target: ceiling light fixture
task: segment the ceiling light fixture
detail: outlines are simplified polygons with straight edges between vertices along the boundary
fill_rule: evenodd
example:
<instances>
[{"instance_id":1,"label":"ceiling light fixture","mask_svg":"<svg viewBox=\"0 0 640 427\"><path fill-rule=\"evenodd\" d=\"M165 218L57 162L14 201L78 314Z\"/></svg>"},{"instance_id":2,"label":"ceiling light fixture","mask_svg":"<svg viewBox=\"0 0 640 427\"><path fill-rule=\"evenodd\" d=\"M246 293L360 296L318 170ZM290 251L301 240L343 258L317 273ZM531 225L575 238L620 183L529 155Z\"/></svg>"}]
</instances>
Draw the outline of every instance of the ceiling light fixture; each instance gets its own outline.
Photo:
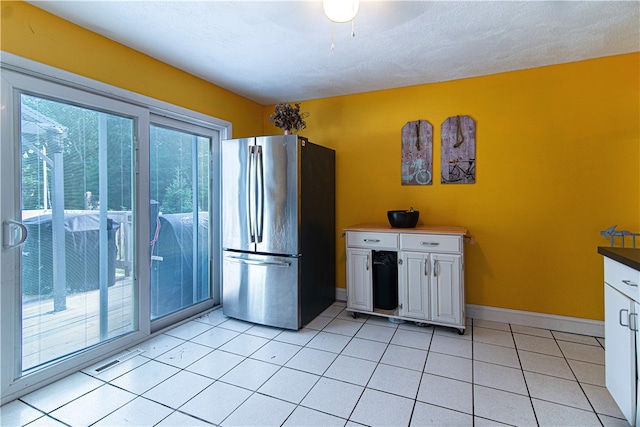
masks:
<instances>
[{"instance_id":1,"label":"ceiling light fixture","mask_svg":"<svg viewBox=\"0 0 640 427\"><path fill-rule=\"evenodd\" d=\"M334 23L345 23L351 21L352 25L352 37L355 37L354 24L354 20L359 8L359 0L323 0L323 6L324 12L328 19L332 21L332 36L331 49L335 49L334 42Z\"/></svg>"},{"instance_id":2,"label":"ceiling light fixture","mask_svg":"<svg viewBox=\"0 0 640 427\"><path fill-rule=\"evenodd\" d=\"M342 23L352 21L355 17L358 11L359 5L359 0L323 0L323 6L325 15L333 22Z\"/></svg>"}]
</instances>

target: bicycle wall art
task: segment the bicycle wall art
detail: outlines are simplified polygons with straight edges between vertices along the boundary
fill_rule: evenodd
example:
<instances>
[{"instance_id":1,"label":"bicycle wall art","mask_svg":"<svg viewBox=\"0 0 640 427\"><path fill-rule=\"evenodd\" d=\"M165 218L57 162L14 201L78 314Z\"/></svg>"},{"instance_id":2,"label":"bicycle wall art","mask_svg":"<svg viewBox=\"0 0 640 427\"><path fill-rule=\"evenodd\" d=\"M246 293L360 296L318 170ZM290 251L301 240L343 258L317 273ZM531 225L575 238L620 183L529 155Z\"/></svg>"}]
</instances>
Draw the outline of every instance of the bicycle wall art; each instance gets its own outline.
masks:
<instances>
[{"instance_id":1,"label":"bicycle wall art","mask_svg":"<svg viewBox=\"0 0 640 427\"><path fill-rule=\"evenodd\" d=\"M471 184L475 183L476 162L476 156L475 152L476 144L476 123L470 116L456 116L447 118L441 125L441 184Z\"/></svg>"},{"instance_id":2,"label":"bicycle wall art","mask_svg":"<svg viewBox=\"0 0 640 427\"><path fill-rule=\"evenodd\" d=\"M433 127L427 120L419 120L406 123L402 129L402 185L428 185L432 184L433 135Z\"/></svg>"}]
</instances>

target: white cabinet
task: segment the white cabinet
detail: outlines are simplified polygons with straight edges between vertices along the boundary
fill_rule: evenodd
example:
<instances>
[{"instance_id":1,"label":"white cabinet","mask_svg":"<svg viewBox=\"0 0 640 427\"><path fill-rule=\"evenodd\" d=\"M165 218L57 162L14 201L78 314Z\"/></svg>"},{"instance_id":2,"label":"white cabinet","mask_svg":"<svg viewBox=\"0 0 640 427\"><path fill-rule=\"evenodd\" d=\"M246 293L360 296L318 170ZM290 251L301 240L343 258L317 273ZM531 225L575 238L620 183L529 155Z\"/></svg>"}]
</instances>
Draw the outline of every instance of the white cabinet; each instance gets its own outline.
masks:
<instances>
[{"instance_id":1,"label":"white cabinet","mask_svg":"<svg viewBox=\"0 0 640 427\"><path fill-rule=\"evenodd\" d=\"M358 310L367 311L371 311L373 307L372 278L372 251L364 249L347 249L347 281L350 285L347 295L347 300L348 307Z\"/></svg>"},{"instance_id":2,"label":"white cabinet","mask_svg":"<svg viewBox=\"0 0 640 427\"><path fill-rule=\"evenodd\" d=\"M637 316L637 309L634 302L611 286L605 285L605 350L606 384L607 388L630 424L634 425L636 394L636 380L635 376L636 366L636 352L634 334L629 328L629 321Z\"/></svg>"},{"instance_id":3,"label":"white cabinet","mask_svg":"<svg viewBox=\"0 0 640 427\"><path fill-rule=\"evenodd\" d=\"M403 317L425 320L430 319L430 306L429 291L430 271L431 261L428 253L402 252L399 262L400 263L399 282L399 315Z\"/></svg>"},{"instance_id":4,"label":"white cabinet","mask_svg":"<svg viewBox=\"0 0 640 427\"><path fill-rule=\"evenodd\" d=\"M462 271L461 256L435 253L401 251L400 263L399 300L400 298L399 315L405 317L428 320L440 323L462 326L462 318L463 314L461 296L462 292Z\"/></svg>"},{"instance_id":5,"label":"white cabinet","mask_svg":"<svg viewBox=\"0 0 640 427\"><path fill-rule=\"evenodd\" d=\"M462 305L462 293L463 289L461 255L457 255L433 254L433 273L430 287L432 299L432 312L431 317L433 321L461 325L463 312Z\"/></svg>"},{"instance_id":6,"label":"white cabinet","mask_svg":"<svg viewBox=\"0 0 640 427\"><path fill-rule=\"evenodd\" d=\"M639 304L638 303L638 285L640 281L640 272L608 258L605 258L605 356L606 386L615 401L626 418L632 426L636 425L638 408L637 381L638 358L637 345Z\"/></svg>"},{"instance_id":7,"label":"white cabinet","mask_svg":"<svg viewBox=\"0 0 640 427\"><path fill-rule=\"evenodd\" d=\"M373 310L373 294L372 281L373 277L372 273L373 265L372 250L397 250L398 246L398 235L391 233L381 233L373 231L365 231L356 233L347 233L347 283L349 283L347 295L347 306L355 310L369 312Z\"/></svg>"},{"instance_id":8,"label":"white cabinet","mask_svg":"<svg viewBox=\"0 0 640 427\"><path fill-rule=\"evenodd\" d=\"M467 233L466 229L454 227L420 227L401 231L383 226L352 226L346 229L347 251L347 309L353 313L365 313L454 327L464 334L465 324L463 242L464 237ZM374 305L373 291L374 287L372 258L374 250L397 251L398 267L398 307L394 310L377 309Z\"/></svg>"}]
</instances>

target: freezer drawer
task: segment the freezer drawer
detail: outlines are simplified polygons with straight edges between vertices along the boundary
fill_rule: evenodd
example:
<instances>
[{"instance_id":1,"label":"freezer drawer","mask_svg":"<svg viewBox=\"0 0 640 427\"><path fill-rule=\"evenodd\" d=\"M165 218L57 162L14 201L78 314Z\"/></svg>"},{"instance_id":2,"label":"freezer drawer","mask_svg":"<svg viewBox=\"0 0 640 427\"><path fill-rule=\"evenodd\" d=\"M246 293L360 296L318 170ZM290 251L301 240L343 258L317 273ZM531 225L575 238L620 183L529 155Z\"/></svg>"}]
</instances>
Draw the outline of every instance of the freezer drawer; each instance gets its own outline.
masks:
<instances>
[{"instance_id":1,"label":"freezer drawer","mask_svg":"<svg viewBox=\"0 0 640 427\"><path fill-rule=\"evenodd\" d=\"M225 251L223 263L223 311L225 315L238 319L265 325L296 330L301 326L299 277L299 259L294 257L285 257L251 254Z\"/></svg>"}]
</instances>

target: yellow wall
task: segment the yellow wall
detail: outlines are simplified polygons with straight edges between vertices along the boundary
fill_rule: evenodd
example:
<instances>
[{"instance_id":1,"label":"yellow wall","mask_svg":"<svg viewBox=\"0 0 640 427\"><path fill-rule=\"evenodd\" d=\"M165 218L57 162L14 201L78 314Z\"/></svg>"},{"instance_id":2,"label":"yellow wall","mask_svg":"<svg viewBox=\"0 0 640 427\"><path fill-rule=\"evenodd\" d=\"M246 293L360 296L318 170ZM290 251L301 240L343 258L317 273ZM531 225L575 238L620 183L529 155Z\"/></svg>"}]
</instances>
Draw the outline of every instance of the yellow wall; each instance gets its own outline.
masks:
<instances>
[{"instance_id":1,"label":"yellow wall","mask_svg":"<svg viewBox=\"0 0 640 427\"><path fill-rule=\"evenodd\" d=\"M470 229L477 243L466 247L467 303L595 319L603 319L602 263L595 247L609 243L598 232L616 223L619 229L640 230L639 53L462 80L347 96L303 101L302 109L311 113L304 136L337 150L337 223L339 228L359 222L386 222L386 210L413 207L421 211L422 223L464 225ZM2 1L1 49L37 61L232 122L236 137L280 132L267 121L273 106L262 106L58 18L26 3ZM434 127L434 176L440 176L440 124L449 116L470 115L477 121L477 183L473 185L434 185L422 187L400 186L400 130L406 122L421 119L430 121ZM337 285L345 287L344 241L338 240Z\"/></svg>"},{"instance_id":2,"label":"yellow wall","mask_svg":"<svg viewBox=\"0 0 640 427\"><path fill-rule=\"evenodd\" d=\"M337 223L339 228L362 222L386 222L386 210L413 207L421 212L421 223L468 226L477 243L466 246L466 303L603 320L602 258L597 253L597 246L610 243L598 233L612 225L640 232L639 54L637 53L455 81L337 97L302 101L302 111L310 112L305 130L299 132L313 141L337 149ZM401 128L407 121L428 120L434 127L434 177L440 177L440 126L448 116L471 115L477 122L477 166L476 185L441 185L438 178L431 186L400 186ZM345 258L344 239L338 240L338 286L345 286ZM267 106L263 117L266 133L278 132L267 119L273 107Z\"/></svg>"},{"instance_id":3,"label":"yellow wall","mask_svg":"<svg viewBox=\"0 0 640 427\"><path fill-rule=\"evenodd\" d=\"M263 109L261 105L205 81L80 27L21 1L1 1L1 28L0 47L3 51L11 53L87 77L157 99L232 122L233 126L233 136L238 137L261 134L263 130L261 120Z\"/></svg>"}]
</instances>

